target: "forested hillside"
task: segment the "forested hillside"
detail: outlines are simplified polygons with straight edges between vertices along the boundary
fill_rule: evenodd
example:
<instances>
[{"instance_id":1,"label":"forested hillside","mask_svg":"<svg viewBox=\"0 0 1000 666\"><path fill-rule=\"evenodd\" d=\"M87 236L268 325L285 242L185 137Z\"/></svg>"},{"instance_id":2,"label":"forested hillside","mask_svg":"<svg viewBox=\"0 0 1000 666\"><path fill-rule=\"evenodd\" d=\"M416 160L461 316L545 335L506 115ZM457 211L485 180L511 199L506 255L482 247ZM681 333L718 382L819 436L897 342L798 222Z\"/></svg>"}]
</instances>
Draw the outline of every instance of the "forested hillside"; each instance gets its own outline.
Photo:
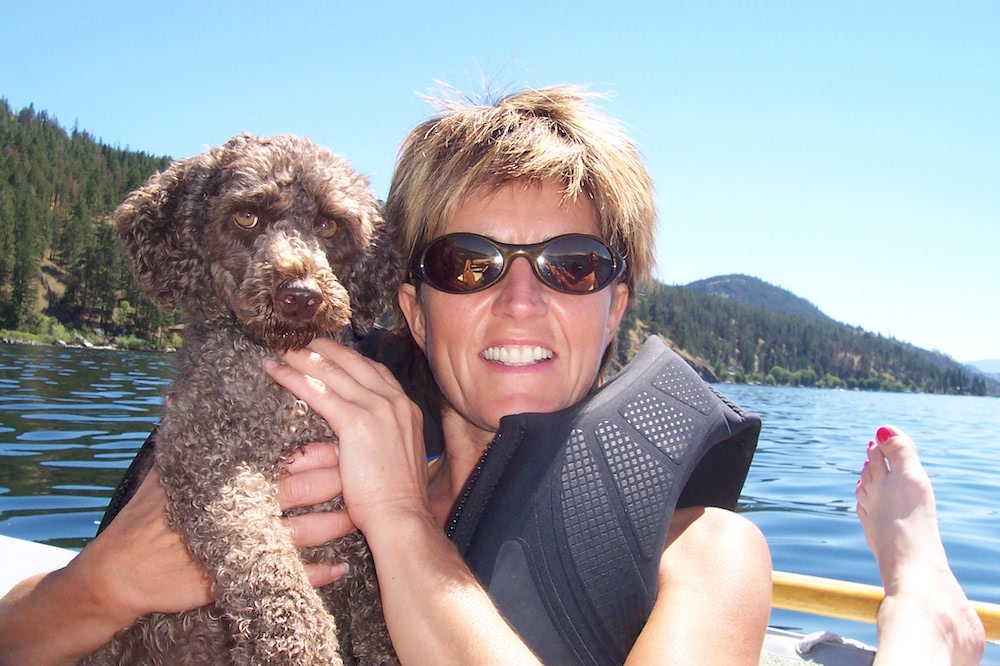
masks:
<instances>
[{"instance_id":1,"label":"forested hillside","mask_svg":"<svg viewBox=\"0 0 1000 666\"><path fill-rule=\"evenodd\" d=\"M809 320L832 323L834 321L812 303L783 289L751 276L735 274L707 278L689 283L685 287L702 293L728 298L738 302L786 314L799 316Z\"/></svg>"},{"instance_id":2,"label":"forested hillside","mask_svg":"<svg viewBox=\"0 0 1000 666\"><path fill-rule=\"evenodd\" d=\"M636 331L661 335L676 349L684 351L707 378L729 381L918 392L987 394L998 392L996 383L974 373L950 358L836 322L811 320L741 303L732 299L704 294L687 288L656 284L638 299L637 306L628 313L626 330L618 337L623 354L641 337Z\"/></svg>"},{"instance_id":3,"label":"forested hillside","mask_svg":"<svg viewBox=\"0 0 1000 666\"><path fill-rule=\"evenodd\" d=\"M65 131L54 118L28 107L15 114L5 100L0 100L0 329L32 333L48 340L81 334L127 346L164 345L164 331L176 320L159 312L140 292L123 264L109 216L126 194L169 163L169 159L102 145L83 130ZM998 393L998 383L977 375L948 358L815 316L808 318L779 311L807 303L788 293L776 295L765 289L765 307L746 306L732 293L728 298L657 284L639 297L637 305L629 310L620 334L617 364L630 356L648 333L660 334L707 378L728 381L950 393ZM745 290L759 280L744 276L724 276L703 281Z\"/></svg>"},{"instance_id":4,"label":"forested hillside","mask_svg":"<svg viewBox=\"0 0 1000 666\"><path fill-rule=\"evenodd\" d=\"M69 135L47 112L28 107L14 114L6 100L0 100L0 299L0 328L44 333L57 322L75 326L111 327L138 318L145 327L161 325L165 320L139 294L123 266L108 216L126 194L169 163L168 159L102 145L75 127Z\"/></svg>"}]
</instances>

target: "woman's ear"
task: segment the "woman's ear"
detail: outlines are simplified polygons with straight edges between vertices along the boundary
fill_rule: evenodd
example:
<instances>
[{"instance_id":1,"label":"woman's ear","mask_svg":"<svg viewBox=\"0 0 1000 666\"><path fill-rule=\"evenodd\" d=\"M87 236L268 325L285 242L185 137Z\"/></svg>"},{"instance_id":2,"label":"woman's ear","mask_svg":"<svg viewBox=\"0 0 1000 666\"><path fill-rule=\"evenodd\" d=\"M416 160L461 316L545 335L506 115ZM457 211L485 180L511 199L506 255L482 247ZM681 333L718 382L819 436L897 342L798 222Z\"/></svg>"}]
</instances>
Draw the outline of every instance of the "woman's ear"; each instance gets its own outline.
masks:
<instances>
[{"instance_id":1,"label":"woman's ear","mask_svg":"<svg viewBox=\"0 0 1000 666\"><path fill-rule=\"evenodd\" d=\"M608 320L608 328L606 332L605 347L609 344L616 338L620 324L629 301L630 292L628 285L623 282L619 282L614 285L612 289Z\"/></svg>"},{"instance_id":2,"label":"woman's ear","mask_svg":"<svg viewBox=\"0 0 1000 666\"><path fill-rule=\"evenodd\" d=\"M398 304L406 320L411 336L422 351L426 352L426 324L422 306L419 299L417 286L409 283L402 283L398 289L397 294Z\"/></svg>"}]
</instances>

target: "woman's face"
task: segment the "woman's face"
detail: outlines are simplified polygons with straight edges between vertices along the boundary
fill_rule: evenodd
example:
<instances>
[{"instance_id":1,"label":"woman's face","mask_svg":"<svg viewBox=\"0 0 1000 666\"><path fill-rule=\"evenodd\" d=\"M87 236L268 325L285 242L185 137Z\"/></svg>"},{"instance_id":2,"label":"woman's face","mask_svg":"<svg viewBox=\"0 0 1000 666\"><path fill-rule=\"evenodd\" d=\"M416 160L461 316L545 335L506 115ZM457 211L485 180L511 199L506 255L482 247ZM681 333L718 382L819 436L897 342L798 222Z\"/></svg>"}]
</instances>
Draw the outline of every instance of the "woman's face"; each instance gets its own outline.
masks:
<instances>
[{"instance_id":1,"label":"woman's face","mask_svg":"<svg viewBox=\"0 0 1000 666\"><path fill-rule=\"evenodd\" d=\"M414 337L427 356L433 374L454 414L444 414L446 420L457 415L475 429L491 435L498 429L501 416L525 412L551 412L572 405L586 395L596 379L605 347L612 341L628 300L628 287L619 281L600 291L581 295L560 293L538 281L526 257L516 257L504 278L489 288L469 294L451 294L423 285L418 300L415 286L404 283L399 292L400 304ZM440 233L473 232L504 242L518 244L536 243L564 233L581 233L600 236L596 213L591 202L583 197L563 204L561 187L554 180L537 184L514 183L468 198ZM496 361L502 350L507 362Z\"/></svg>"}]
</instances>

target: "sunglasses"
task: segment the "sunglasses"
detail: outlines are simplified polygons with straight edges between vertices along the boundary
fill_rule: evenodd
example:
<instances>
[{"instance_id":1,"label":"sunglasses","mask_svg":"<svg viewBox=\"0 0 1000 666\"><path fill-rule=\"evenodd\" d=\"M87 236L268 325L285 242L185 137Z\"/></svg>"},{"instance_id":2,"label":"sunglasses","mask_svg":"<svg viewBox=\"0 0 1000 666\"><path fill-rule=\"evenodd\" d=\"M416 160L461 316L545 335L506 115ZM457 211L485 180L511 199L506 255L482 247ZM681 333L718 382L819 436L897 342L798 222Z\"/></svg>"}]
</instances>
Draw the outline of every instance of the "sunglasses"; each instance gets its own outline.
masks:
<instances>
[{"instance_id":1,"label":"sunglasses","mask_svg":"<svg viewBox=\"0 0 1000 666\"><path fill-rule=\"evenodd\" d=\"M595 292L605 288L620 277L625 267L625 260L618 252L594 236L582 234L564 234L539 243L522 245L503 243L474 233L453 233L436 238L425 246L415 258L411 268L411 280L418 279L443 292L461 294L476 292L494 285L505 276L514 258L523 256L529 259L535 274L544 284L558 291L569 294L582 294Z\"/></svg>"}]
</instances>

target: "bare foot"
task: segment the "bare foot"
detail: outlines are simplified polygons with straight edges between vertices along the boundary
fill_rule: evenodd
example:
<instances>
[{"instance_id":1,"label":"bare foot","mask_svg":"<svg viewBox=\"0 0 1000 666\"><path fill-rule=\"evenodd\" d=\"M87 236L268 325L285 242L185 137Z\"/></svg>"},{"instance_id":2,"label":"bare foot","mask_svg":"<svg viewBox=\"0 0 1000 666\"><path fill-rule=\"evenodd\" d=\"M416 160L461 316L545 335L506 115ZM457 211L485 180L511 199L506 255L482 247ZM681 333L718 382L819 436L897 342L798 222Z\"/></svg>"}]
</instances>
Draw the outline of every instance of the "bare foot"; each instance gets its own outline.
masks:
<instances>
[{"instance_id":1,"label":"bare foot","mask_svg":"<svg viewBox=\"0 0 1000 666\"><path fill-rule=\"evenodd\" d=\"M933 489L929 477L920 462L915 445L909 437L894 427L882 427L868 449L868 458L856 490L857 512L868 543L876 559L886 594L878 613L879 648L875 664L979 664L986 643L982 624L950 569L939 533Z\"/></svg>"}]
</instances>

